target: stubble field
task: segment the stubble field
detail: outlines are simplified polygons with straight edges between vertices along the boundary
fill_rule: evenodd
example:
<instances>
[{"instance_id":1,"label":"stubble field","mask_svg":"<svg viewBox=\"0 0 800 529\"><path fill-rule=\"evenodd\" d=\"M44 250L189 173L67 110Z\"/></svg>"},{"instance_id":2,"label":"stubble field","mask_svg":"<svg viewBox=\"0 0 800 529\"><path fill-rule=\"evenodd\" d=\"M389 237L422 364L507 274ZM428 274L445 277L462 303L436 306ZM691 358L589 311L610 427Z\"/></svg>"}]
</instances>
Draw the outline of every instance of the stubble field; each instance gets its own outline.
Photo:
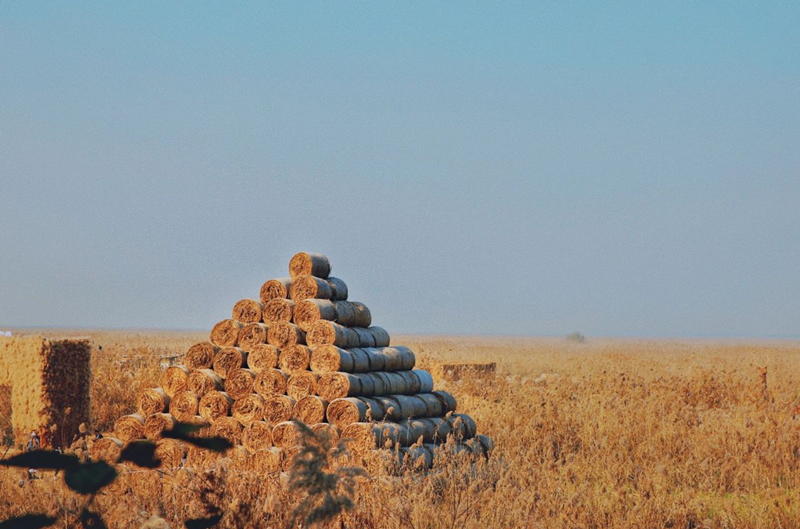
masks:
<instances>
[{"instance_id":1,"label":"stubble field","mask_svg":"<svg viewBox=\"0 0 800 529\"><path fill-rule=\"evenodd\" d=\"M800 342L664 341L591 339L586 343L555 339L395 336L392 343L408 345L418 354L418 364L433 371L437 389L446 389L458 399L459 410L472 415L480 431L493 437L496 448L489 462L439 461L432 472L396 478L375 475L360 482L355 509L336 522L336 527L438 528L519 527L563 528L660 527L795 528L800 522ZM184 519L202 516L210 502L224 511L222 526L286 527L294 505L301 500L281 487L280 479L263 479L247 472L222 466L218 472L128 470L94 502L110 527L139 527L150 519L150 527L182 527ZM182 353L193 343L205 339L206 333L46 331L42 334L89 336L99 347L93 354L93 426L107 432L117 417L134 411L139 390L157 385L162 358ZM50 476L19 486L19 470L0 470L0 519L29 512L62 513L77 512L82 500ZM440 363L497 362L494 379L450 381L439 379ZM8 392L0 392L0 427L9 429Z\"/></svg>"}]
</instances>

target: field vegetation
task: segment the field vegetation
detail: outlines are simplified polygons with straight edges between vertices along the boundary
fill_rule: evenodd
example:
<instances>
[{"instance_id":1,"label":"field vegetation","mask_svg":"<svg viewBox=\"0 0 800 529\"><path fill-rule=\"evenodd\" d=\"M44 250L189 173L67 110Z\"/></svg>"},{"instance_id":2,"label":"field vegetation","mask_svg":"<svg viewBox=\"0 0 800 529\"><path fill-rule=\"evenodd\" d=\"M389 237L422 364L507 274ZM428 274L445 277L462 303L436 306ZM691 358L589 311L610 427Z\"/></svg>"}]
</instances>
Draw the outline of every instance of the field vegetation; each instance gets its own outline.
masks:
<instances>
[{"instance_id":1,"label":"field vegetation","mask_svg":"<svg viewBox=\"0 0 800 529\"><path fill-rule=\"evenodd\" d=\"M410 473L399 479L377 473L358 480L353 509L331 525L335 527L376 528L492 528L515 527L550 528L796 528L800 519L800 344L789 342L673 341L538 339L398 336L392 342L408 345L418 353L418 364L433 371L437 386L458 398L459 409L473 416L480 432L492 436L496 446L492 459L475 463L456 457L442 458L428 474ZM185 519L201 517L216 509L223 513L222 527L289 527L293 510L302 503L304 495L287 491L285 478L266 479L221 465L217 472L128 469L93 501L110 527L182 527ZM99 345L93 356L93 426L108 431L119 416L134 411L138 391L156 385L162 363L205 337L205 333L47 332L59 336L87 335ZM49 474L20 486L20 470L0 469L0 519L31 512L52 514L77 513L82 500ZM492 380L438 380L437 365L460 362L497 362L497 374ZM8 430L9 399L0 391L0 427Z\"/></svg>"}]
</instances>

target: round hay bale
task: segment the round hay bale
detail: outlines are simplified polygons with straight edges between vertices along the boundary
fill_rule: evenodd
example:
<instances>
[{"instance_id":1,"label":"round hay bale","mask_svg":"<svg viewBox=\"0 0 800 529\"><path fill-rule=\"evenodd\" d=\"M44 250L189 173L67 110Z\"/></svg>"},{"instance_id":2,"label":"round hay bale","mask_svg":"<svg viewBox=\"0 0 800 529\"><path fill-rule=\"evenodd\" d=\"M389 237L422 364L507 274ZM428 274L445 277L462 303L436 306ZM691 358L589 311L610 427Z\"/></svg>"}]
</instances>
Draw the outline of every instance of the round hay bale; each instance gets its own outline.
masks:
<instances>
[{"instance_id":1,"label":"round hay bale","mask_svg":"<svg viewBox=\"0 0 800 529\"><path fill-rule=\"evenodd\" d=\"M325 254L317 253L299 252L292 257L289 264L289 273L292 278L296 278L300 276L310 275L325 279L329 276L331 269L330 262Z\"/></svg>"},{"instance_id":2,"label":"round hay bale","mask_svg":"<svg viewBox=\"0 0 800 529\"><path fill-rule=\"evenodd\" d=\"M341 348L356 348L361 346L358 334L351 328L340 325L336 323L325 320L319 320L312 325L306 337L308 345L312 347L317 347L325 345L334 345Z\"/></svg>"},{"instance_id":3,"label":"round hay bale","mask_svg":"<svg viewBox=\"0 0 800 529\"><path fill-rule=\"evenodd\" d=\"M455 413L444 419L446 421L450 424L457 436L460 435L461 439L468 439L474 437L477 431L477 427L475 421L468 415L459 413Z\"/></svg>"},{"instance_id":4,"label":"round hay bale","mask_svg":"<svg viewBox=\"0 0 800 529\"><path fill-rule=\"evenodd\" d=\"M294 422L288 421L277 423L273 428L273 442L275 446L284 449L298 445L301 441L301 435Z\"/></svg>"},{"instance_id":5,"label":"round hay bale","mask_svg":"<svg viewBox=\"0 0 800 529\"><path fill-rule=\"evenodd\" d=\"M187 451L185 467L193 469L196 471L212 468L214 466L223 458L223 454L194 446L190 446Z\"/></svg>"},{"instance_id":6,"label":"round hay bale","mask_svg":"<svg viewBox=\"0 0 800 529\"><path fill-rule=\"evenodd\" d=\"M144 419L140 414L131 414L120 417L114 424L114 436L124 443L126 443L144 438L144 428L145 424Z\"/></svg>"},{"instance_id":7,"label":"round hay bale","mask_svg":"<svg viewBox=\"0 0 800 529\"><path fill-rule=\"evenodd\" d=\"M104 437L94 441L89 452L91 458L95 461L103 461L109 463L115 463L118 461L124 445L122 440L112 437Z\"/></svg>"},{"instance_id":8,"label":"round hay bale","mask_svg":"<svg viewBox=\"0 0 800 529\"><path fill-rule=\"evenodd\" d=\"M273 299L280 299L287 298L293 280L289 277L283 277L285 278L270 279L263 284L260 290L260 301L264 304Z\"/></svg>"},{"instance_id":9,"label":"round hay bale","mask_svg":"<svg viewBox=\"0 0 800 529\"><path fill-rule=\"evenodd\" d=\"M373 337L375 343L374 347L388 347L390 344L390 337L387 331L381 327L372 326L367 329Z\"/></svg>"},{"instance_id":10,"label":"round hay bale","mask_svg":"<svg viewBox=\"0 0 800 529\"><path fill-rule=\"evenodd\" d=\"M242 440L242 444L250 453L254 453L260 450L273 447L272 426L262 420L258 420L251 423L245 428Z\"/></svg>"},{"instance_id":11,"label":"round hay bale","mask_svg":"<svg viewBox=\"0 0 800 529\"><path fill-rule=\"evenodd\" d=\"M357 347L370 348L376 347L375 337L369 329L357 327L351 328L356 335L357 335L358 343Z\"/></svg>"},{"instance_id":12,"label":"round hay bale","mask_svg":"<svg viewBox=\"0 0 800 529\"><path fill-rule=\"evenodd\" d=\"M328 422L342 429L351 424L359 422L369 422L382 420L385 414L384 406L376 399L360 397L350 397L337 399L331 402L327 409L326 415Z\"/></svg>"},{"instance_id":13,"label":"round hay bale","mask_svg":"<svg viewBox=\"0 0 800 529\"><path fill-rule=\"evenodd\" d=\"M393 362L393 358L391 350L388 354L385 352L388 348L362 348L353 350L363 351L363 352L366 357L367 368L367 372L396 371L395 366L396 362Z\"/></svg>"},{"instance_id":14,"label":"round hay bale","mask_svg":"<svg viewBox=\"0 0 800 529\"><path fill-rule=\"evenodd\" d=\"M334 277L328 277L327 282L329 286L331 291L331 295L330 299L336 301L343 301L347 300L348 294L348 290L347 286L344 281L338 278Z\"/></svg>"},{"instance_id":15,"label":"round hay bale","mask_svg":"<svg viewBox=\"0 0 800 529\"><path fill-rule=\"evenodd\" d=\"M264 309L264 313L263 317L265 322L270 323L282 321L285 322L291 322L296 309L294 301L286 299L277 298L268 301Z\"/></svg>"},{"instance_id":16,"label":"round hay bale","mask_svg":"<svg viewBox=\"0 0 800 529\"><path fill-rule=\"evenodd\" d=\"M244 367L247 360L247 352L237 347L222 347L215 358L213 369L221 378L227 378L229 373Z\"/></svg>"},{"instance_id":17,"label":"round hay bale","mask_svg":"<svg viewBox=\"0 0 800 529\"><path fill-rule=\"evenodd\" d=\"M265 343L257 345L250 350L248 354L247 363L248 368L257 373L268 369L277 368L280 355L279 348Z\"/></svg>"},{"instance_id":18,"label":"round hay bale","mask_svg":"<svg viewBox=\"0 0 800 529\"><path fill-rule=\"evenodd\" d=\"M389 372L410 370L414 368L415 364L415 355L411 350L403 346L398 346L394 347L387 347L372 349L369 350L371 354L371 360L375 362L378 366L382 360L384 368L372 368L371 371L391 371Z\"/></svg>"},{"instance_id":19,"label":"round hay bale","mask_svg":"<svg viewBox=\"0 0 800 529\"><path fill-rule=\"evenodd\" d=\"M396 395L375 397L375 399L382 403L386 410L386 419L393 421L400 421L413 418L428 417L428 409L424 400L418 398L418 395L402 395L398 394Z\"/></svg>"},{"instance_id":20,"label":"round hay bale","mask_svg":"<svg viewBox=\"0 0 800 529\"><path fill-rule=\"evenodd\" d=\"M371 313L367 306L363 303L353 301L355 302L349 302L354 313L354 321L352 326L357 327L364 327L362 328L370 327L372 320Z\"/></svg>"},{"instance_id":21,"label":"round hay bale","mask_svg":"<svg viewBox=\"0 0 800 529\"><path fill-rule=\"evenodd\" d=\"M237 445L241 443L243 432L243 426L239 421L232 417L221 417L212 423L210 431L211 435L222 437L230 441L233 445Z\"/></svg>"},{"instance_id":22,"label":"round hay bale","mask_svg":"<svg viewBox=\"0 0 800 529\"><path fill-rule=\"evenodd\" d=\"M275 395L281 395L286 394L288 382L290 375L282 370L276 369L267 369L257 374L254 384L254 390L260 395L266 398Z\"/></svg>"},{"instance_id":23,"label":"round hay bale","mask_svg":"<svg viewBox=\"0 0 800 529\"><path fill-rule=\"evenodd\" d=\"M259 345L267 342L268 333L269 329L269 325L264 323L249 323L240 329L238 340L238 347L245 351L249 352Z\"/></svg>"},{"instance_id":24,"label":"round hay bale","mask_svg":"<svg viewBox=\"0 0 800 529\"><path fill-rule=\"evenodd\" d=\"M431 468L433 465L434 454L424 445L420 446L408 447L401 447L399 451L400 457L399 463L402 467L414 470L423 470Z\"/></svg>"},{"instance_id":25,"label":"round hay bale","mask_svg":"<svg viewBox=\"0 0 800 529\"><path fill-rule=\"evenodd\" d=\"M329 283L323 279L309 275L295 278L289 292L289 296L293 301L298 302L307 299L326 299L330 300L332 295L331 287Z\"/></svg>"},{"instance_id":26,"label":"round hay bale","mask_svg":"<svg viewBox=\"0 0 800 529\"><path fill-rule=\"evenodd\" d=\"M410 445L410 435L407 426L403 424L384 422L386 423L352 423L342 430L342 438L350 438L349 449L355 455L360 456L371 450L382 448L391 448L397 445Z\"/></svg>"},{"instance_id":27,"label":"round hay bale","mask_svg":"<svg viewBox=\"0 0 800 529\"><path fill-rule=\"evenodd\" d=\"M438 390L431 392L433 396L440 400L443 408L443 413L435 415L430 415L433 416L445 415L449 412L455 412L457 409L457 402L455 398L449 393L445 391Z\"/></svg>"},{"instance_id":28,"label":"round hay bale","mask_svg":"<svg viewBox=\"0 0 800 529\"><path fill-rule=\"evenodd\" d=\"M284 455L281 449L273 447L258 450L252 454L252 467L254 471L261 475L271 475L280 473L282 468Z\"/></svg>"},{"instance_id":29,"label":"round hay bale","mask_svg":"<svg viewBox=\"0 0 800 529\"><path fill-rule=\"evenodd\" d=\"M193 417L198 414L199 404L199 399L197 395L190 391L187 390L176 393L173 397L170 404L169 412L175 419L181 422L185 422L189 420Z\"/></svg>"},{"instance_id":30,"label":"round hay bale","mask_svg":"<svg viewBox=\"0 0 800 529\"><path fill-rule=\"evenodd\" d=\"M306 396L316 394L316 385L319 375L313 373L309 371L299 371L291 375L287 384L287 394L294 399L298 400Z\"/></svg>"},{"instance_id":31,"label":"round hay bale","mask_svg":"<svg viewBox=\"0 0 800 529\"><path fill-rule=\"evenodd\" d=\"M331 402L336 399L362 395L362 388L361 379L356 375L348 373L335 372L321 375L317 383L317 394L325 400Z\"/></svg>"},{"instance_id":32,"label":"round hay bale","mask_svg":"<svg viewBox=\"0 0 800 529\"><path fill-rule=\"evenodd\" d=\"M246 427L255 422L263 419L265 404L264 398L258 394L250 393L250 394L235 401L231 409L231 415Z\"/></svg>"},{"instance_id":33,"label":"round hay bale","mask_svg":"<svg viewBox=\"0 0 800 529\"><path fill-rule=\"evenodd\" d=\"M230 409L235 400L226 393L221 391L210 391L200 399L198 411L200 416L207 421L212 424L219 419L229 415Z\"/></svg>"},{"instance_id":34,"label":"round hay bale","mask_svg":"<svg viewBox=\"0 0 800 529\"><path fill-rule=\"evenodd\" d=\"M284 455L282 462L282 467L285 472L291 472L295 465L297 461L297 455L302 451L302 446L296 445L283 449Z\"/></svg>"},{"instance_id":35,"label":"round hay bale","mask_svg":"<svg viewBox=\"0 0 800 529\"><path fill-rule=\"evenodd\" d=\"M295 400L285 395L272 395L264 398L265 402L264 411L264 421L273 426L281 422L291 420L295 404Z\"/></svg>"},{"instance_id":36,"label":"round hay bale","mask_svg":"<svg viewBox=\"0 0 800 529\"><path fill-rule=\"evenodd\" d=\"M243 398L253 393L254 384L256 377L256 373L247 368L240 368L229 372L225 382L225 392L235 400Z\"/></svg>"},{"instance_id":37,"label":"round hay bale","mask_svg":"<svg viewBox=\"0 0 800 529\"><path fill-rule=\"evenodd\" d=\"M145 422L145 438L152 440L157 440L162 438L163 432L171 430L174 428L177 422L172 414L168 413L157 413L147 418Z\"/></svg>"},{"instance_id":38,"label":"round hay bale","mask_svg":"<svg viewBox=\"0 0 800 529\"><path fill-rule=\"evenodd\" d=\"M335 304L329 300L317 299L306 299L297 303L294 312L294 321L303 331L308 332L313 324L321 319L331 321L337 320L337 309Z\"/></svg>"},{"instance_id":39,"label":"round hay bale","mask_svg":"<svg viewBox=\"0 0 800 529\"><path fill-rule=\"evenodd\" d=\"M309 425L323 422L325 419L328 402L318 396L309 394L300 398L290 395L297 401L295 405L293 413L294 417Z\"/></svg>"},{"instance_id":40,"label":"round hay bale","mask_svg":"<svg viewBox=\"0 0 800 529\"><path fill-rule=\"evenodd\" d=\"M244 324L251 323L261 322L264 306L261 302L251 299L242 299L235 304L232 311L232 319L240 322Z\"/></svg>"},{"instance_id":41,"label":"round hay bale","mask_svg":"<svg viewBox=\"0 0 800 529\"><path fill-rule=\"evenodd\" d=\"M341 325L349 327L356 326L357 317L355 311L356 309L352 303L347 301L332 301L334 307L336 312L336 316L335 321ZM328 318L317 318L320 319L330 319Z\"/></svg>"},{"instance_id":42,"label":"round hay bale","mask_svg":"<svg viewBox=\"0 0 800 529\"><path fill-rule=\"evenodd\" d=\"M309 366L312 353L311 349L304 345L297 344L288 347L282 350L280 355L279 362L280 368L287 373L296 373L306 371Z\"/></svg>"},{"instance_id":43,"label":"round hay bale","mask_svg":"<svg viewBox=\"0 0 800 529\"><path fill-rule=\"evenodd\" d=\"M334 425L324 422L314 424L310 425L311 430L317 435L321 435L326 436L333 442L338 442L341 436L341 430Z\"/></svg>"},{"instance_id":44,"label":"round hay bale","mask_svg":"<svg viewBox=\"0 0 800 529\"><path fill-rule=\"evenodd\" d=\"M210 369L200 369L198 370L192 370L189 375L187 385L187 389L192 392L200 398L210 391L221 390L224 388L224 380L216 373Z\"/></svg>"},{"instance_id":45,"label":"round hay bale","mask_svg":"<svg viewBox=\"0 0 800 529\"><path fill-rule=\"evenodd\" d=\"M242 323L232 319L227 319L219 322L213 327L210 336L211 342L216 345L222 347L228 347L237 346L239 333L243 326Z\"/></svg>"},{"instance_id":46,"label":"round hay bale","mask_svg":"<svg viewBox=\"0 0 800 529\"><path fill-rule=\"evenodd\" d=\"M179 467L183 459L187 452L187 447L179 441L174 439L165 438L157 441L154 455L161 461L162 468L173 470Z\"/></svg>"},{"instance_id":47,"label":"round hay bale","mask_svg":"<svg viewBox=\"0 0 800 529\"><path fill-rule=\"evenodd\" d=\"M201 342L193 345L188 349L184 359L186 367L191 370L196 369L205 369L210 368L213 364L213 360L219 349L219 347L209 342Z\"/></svg>"},{"instance_id":48,"label":"round hay bale","mask_svg":"<svg viewBox=\"0 0 800 529\"><path fill-rule=\"evenodd\" d=\"M313 348L309 366L312 371L320 373L341 372L357 373L369 371L370 369L368 353L365 350L356 348L347 350L331 345L324 345Z\"/></svg>"},{"instance_id":49,"label":"round hay bale","mask_svg":"<svg viewBox=\"0 0 800 529\"><path fill-rule=\"evenodd\" d=\"M142 416L146 417L156 413L167 411L171 400L169 396L162 388L150 388L140 392L138 400L138 407Z\"/></svg>"},{"instance_id":50,"label":"round hay bale","mask_svg":"<svg viewBox=\"0 0 800 529\"><path fill-rule=\"evenodd\" d=\"M276 322L270 324L267 340L269 344L274 346L282 351L285 349L294 345L306 343L306 334L298 327L295 324L287 322Z\"/></svg>"},{"instance_id":51,"label":"round hay bale","mask_svg":"<svg viewBox=\"0 0 800 529\"><path fill-rule=\"evenodd\" d=\"M182 365L173 365L164 370L161 375L160 384L166 394L172 398L177 393L186 389L188 383L189 369Z\"/></svg>"}]
</instances>

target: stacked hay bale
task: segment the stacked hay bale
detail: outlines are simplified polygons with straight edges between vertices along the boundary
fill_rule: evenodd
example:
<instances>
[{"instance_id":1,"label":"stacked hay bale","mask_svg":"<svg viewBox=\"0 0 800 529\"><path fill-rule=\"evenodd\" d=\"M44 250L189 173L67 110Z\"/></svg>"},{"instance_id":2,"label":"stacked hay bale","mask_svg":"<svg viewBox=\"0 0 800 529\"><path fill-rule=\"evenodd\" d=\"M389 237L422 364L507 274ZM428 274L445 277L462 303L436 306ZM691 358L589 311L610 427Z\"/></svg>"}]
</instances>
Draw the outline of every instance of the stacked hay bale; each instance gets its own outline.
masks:
<instances>
[{"instance_id":1,"label":"stacked hay bale","mask_svg":"<svg viewBox=\"0 0 800 529\"><path fill-rule=\"evenodd\" d=\"M381 460L395 464L410 461L416 466L431 466L436 450L446 442L449 449L488 455L492 448L491 439L477 435L475 422L467 415L456 413L457 402L449 393L434 390L431 374L415 368L415 354L405 346L391 346L388 332L372 323L372 314L364 303L348 300L348 289L343 280L330 276L331 267L327 256L300 252L289 261L289 276L264 282L258 299L243 299L234 304L231 317L216 323L208 341L191 346L185 356L185 365L170 366L162 374L161 387L146 390L139 396L139 412L122 418L116 423L116 437L125 442L140 438L159 439L163 431L180 421L204 425L208 433L225 437L238 447L236 458L249 457L251 469L270 472L288 469L301 441L292 419L300 420L315 430L352 439L349 452L369 465ZM187 464L207 464L216 457L204 458L192 448L187 456Z\"/></svg>"},{"instance_id":2,"label":"stacked hay bale","mask_svg":"<svg viewBox=\"0 0 800 529\"><path fill-rule=\"evenodd\" d=\"M46 339L40 336L0 337L0 386L11 386L12 421L15 444L24 446L31 432L35 431L41 436L44 429L53 430L53 425L57 426L54 444L69 443L78 432L79 424L90 422L91 343L84 339Z\"/></svg>"}]
</instances>

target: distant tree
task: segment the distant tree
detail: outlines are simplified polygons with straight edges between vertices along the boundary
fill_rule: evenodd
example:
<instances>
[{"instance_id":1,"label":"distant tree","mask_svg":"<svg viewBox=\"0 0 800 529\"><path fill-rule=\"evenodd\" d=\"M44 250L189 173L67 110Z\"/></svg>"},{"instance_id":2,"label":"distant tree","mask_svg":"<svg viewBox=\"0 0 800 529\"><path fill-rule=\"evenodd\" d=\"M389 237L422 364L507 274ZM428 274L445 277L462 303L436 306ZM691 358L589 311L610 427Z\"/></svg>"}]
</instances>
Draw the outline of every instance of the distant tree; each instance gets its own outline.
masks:
<instances>
[{"instance_id":1,"label":"distant tree","mask_svg":"<svg viewBox=\"0 0 800 529\"><path fill-rule=\"evenodd\" d=\"M567 340L579 343L584 343L588 340L587 339L584 335L579 332L576 331L569 334L566 337Z\"/></svg>"}]
</instances>

